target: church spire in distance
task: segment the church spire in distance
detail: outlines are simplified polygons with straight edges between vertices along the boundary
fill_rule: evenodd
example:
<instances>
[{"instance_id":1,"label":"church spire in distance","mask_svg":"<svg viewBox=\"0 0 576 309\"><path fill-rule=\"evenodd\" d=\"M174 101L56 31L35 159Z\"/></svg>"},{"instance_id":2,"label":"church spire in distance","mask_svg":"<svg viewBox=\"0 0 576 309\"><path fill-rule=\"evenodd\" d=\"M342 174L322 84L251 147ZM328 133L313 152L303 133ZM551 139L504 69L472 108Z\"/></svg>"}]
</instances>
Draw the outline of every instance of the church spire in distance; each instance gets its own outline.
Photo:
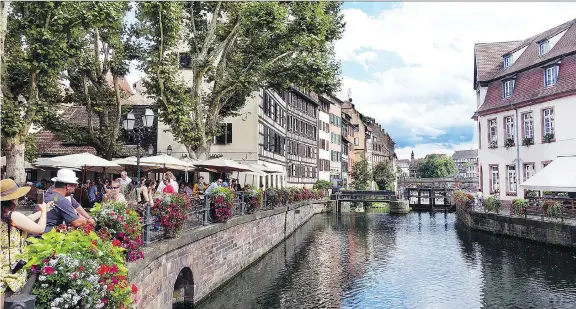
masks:
<instances>
[{"instance_id":1,"label":"church spire in distance","mask_svg":"<svg viewBox=\"0 0 576 309\"><path fill-rule=\"evenodd\" d=\"M414 159L414 152L412 149L411 156L411 161L414 161L415 157Z\"/></svg>"}]
</instances>

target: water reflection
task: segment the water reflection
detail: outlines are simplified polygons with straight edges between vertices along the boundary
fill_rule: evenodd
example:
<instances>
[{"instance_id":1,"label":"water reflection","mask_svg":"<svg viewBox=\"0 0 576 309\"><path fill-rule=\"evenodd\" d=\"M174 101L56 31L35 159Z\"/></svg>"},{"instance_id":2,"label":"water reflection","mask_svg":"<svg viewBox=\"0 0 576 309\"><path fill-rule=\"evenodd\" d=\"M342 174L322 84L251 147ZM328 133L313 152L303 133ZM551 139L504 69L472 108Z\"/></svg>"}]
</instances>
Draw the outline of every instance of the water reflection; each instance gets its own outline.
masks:
<instances>
[{"instance_id":1,"label":"water reflection","mask_svg":"<svg viewBox=\"0 0 576 309\"><path fill-rule=\"evenodd\" d=\"M574 284L576 277L576 255L571 252L514 239L498 237L457 228L454 214L436 213L414 213L396 216L387 214L351 213L340 216L332 215L315 216L283 243L196 308L428 308L433 309L494 308L573 308L576 300L576 288Z\"/></svg>"}]
</instances>

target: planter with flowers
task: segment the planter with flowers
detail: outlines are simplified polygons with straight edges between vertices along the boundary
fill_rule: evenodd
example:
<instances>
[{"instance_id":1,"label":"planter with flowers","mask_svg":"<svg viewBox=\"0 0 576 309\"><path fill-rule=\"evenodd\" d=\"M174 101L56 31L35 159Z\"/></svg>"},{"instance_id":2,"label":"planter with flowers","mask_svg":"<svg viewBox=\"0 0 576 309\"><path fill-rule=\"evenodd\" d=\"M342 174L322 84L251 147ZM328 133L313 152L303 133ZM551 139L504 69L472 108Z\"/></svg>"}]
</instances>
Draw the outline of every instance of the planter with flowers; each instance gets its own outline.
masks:
<instances>
[{"instance_id":1,"label":"planter with flowers","mask_svg":"<svg viewBox=\"0 0 576 309\"><path fill-rule=\"evenodd\" d=\"M483 203L485 212L494 212L499 213L501 206L501 201L495 196L490 196L486 198Z\"/></svg>"},{"instance_id":2,"label":"planter with flowers","mask_svg":"<svg viewBox=\"0 0 576 309\"><path fill-rule=\"evenodd\" d=\"M144 257L140 249L142 245L142 227L143 219L139 216L138 212L132 209L127 209L125 204L117 202L109 202L101 204L97 202L91 210L91 214L95 218L97 223L98 235L103 239L111 241L115 239L119 241L126 250L126 260L130 262L135 261Z\"/></svg>"},{"instance_id":3,"label":"planter with flowers","mask_svg":"<svg viewBox=\"0 0 576 309\"><path fill-rule=\"evenodd\" d=\"M246 207L246 212L248 213L252 213L256 211L261 209L263 200L263 195L262 191L253 186L249 186L245 191L244 196L244 200Z\"/></svg>"},{"instance_id":4,"label":"planter with flowers","mask_svg":"<svg viewBox=\"0 0 576 309\"><path fill-rule=\"evenodd\" d=\"M290 200L291 192L290 188L283 188L278 190L278 200L280 204L285 206L286 205L290 203Z\"/></svg>"},{"instance_id":5,"label":"planter with flowers","mask_svg":"<svg viewBox=\"0 0 576 309\"><path fill-rule=\"evenodd\" d=\"M186 194L167 194L165 195L160 195L155 198L154 203L150 209L151 215L158 217L158 223L163 227L164 237L173 238L182 230L184 224L188 218L192 206L188 197Z\"/></svg>"},{"instance_id":6,"label":"planter with flowers","mask_svg":"<svg viewBox=\"0 0 576 309\"><path fill-rule=\"evenodd\" d=\"M80 229L69 229L64 226L44 234L39 238L32 238L27 239L31 244L26 247L23 257L27 262L26 267L39 274L38 280L32 291L36 298L35 308L45 309L52 308L134 308L133 294L137 292L136 286L130 284L127 279L127 270L122 247L120 241L115 240L111 242L100 238L91 228Z\"/></svg>"},{"instance_id":7,"label":"planter with flowers","mask_svg":"<svg viewBox=\"0 0 576 309\"><path fill-rule=\"evenodd\" d=\"M545 200L543 203L542 208L543 214L551 219L554 218L559 219L557 218L563 219L563 214L562 203L558 201L554 200Z\"/></svg>"},{"instance_id":8,"label":"planter with flowers","mask_svg":"<svg viewBox=\"0 0 576 309\"><path fill-rule=\"evenodd\" d=\"M305 201L310 200L314 198L314 194L313 194L312 190L306 188L302 188L301 190L302 200Z\"/></svg>"},{"instance_id":9,"label":"planter with flowers","mask_svg":"<svg viewBox=\"0 0 576 309\"><path fill-rule=\"evenodd\" d=\"M527 215L527 210L528 202L524 199L514 199L511 205L512 209L512 213L516 216L522 216L526 217Z\"/></svg>"},{"instance_id":10,"label":"planter with flowers","mask_svg":"<svg viewBox=\"0 0 576 309\"><path fill-rule=\"evenodd\" d=\"M473 195L464 192L460 190L458 190L454 192L454 200L456 204L456 205L464 209L468 209L472 206L474 202L474 198Z\"/></svg>"},{"instance_id":11,"label":"planter with flowers","mask_svg":"<svg viewBox=\"0 0 576 309\"><path fill-rule=\"evenodd\" d=\"M272 209L279 206L281 203L280 197L281 191L283 189L269 188L265 191L266 196L266 200L265 201L267 210L268 209Z\"/></svg>"},{"instance_id":12,"label":"planter with flowers","mask_svg":"<svg viewBox=\"0 0 576 309\"><path fill-rule=\"evenodd\" d=\"M212 190L211 197L212 198L211 209L212 215L216 222L225 222L233 216L234 198L234 194L230 188L224 187L218 187Z\"/></svg>"}]
</instances>

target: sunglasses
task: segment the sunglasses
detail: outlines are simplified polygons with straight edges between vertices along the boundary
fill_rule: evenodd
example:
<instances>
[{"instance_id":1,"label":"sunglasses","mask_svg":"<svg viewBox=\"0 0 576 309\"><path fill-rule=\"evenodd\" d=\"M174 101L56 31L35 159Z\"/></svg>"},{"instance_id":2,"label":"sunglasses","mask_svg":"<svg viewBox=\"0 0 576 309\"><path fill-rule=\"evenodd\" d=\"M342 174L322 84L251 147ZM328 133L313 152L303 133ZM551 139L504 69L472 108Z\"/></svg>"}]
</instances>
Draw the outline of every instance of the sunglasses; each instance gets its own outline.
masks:
<instances>
[{"instance_id":1,"label":"sunglasses","mask_svg":"<svg viewBox=\"0 0 576 309\"><path fill-rule=\"evenodd\" d=\"M119 189L119 187L115 186L117 187L112 187L112 189Z\"/></svg>"}]
</instances>

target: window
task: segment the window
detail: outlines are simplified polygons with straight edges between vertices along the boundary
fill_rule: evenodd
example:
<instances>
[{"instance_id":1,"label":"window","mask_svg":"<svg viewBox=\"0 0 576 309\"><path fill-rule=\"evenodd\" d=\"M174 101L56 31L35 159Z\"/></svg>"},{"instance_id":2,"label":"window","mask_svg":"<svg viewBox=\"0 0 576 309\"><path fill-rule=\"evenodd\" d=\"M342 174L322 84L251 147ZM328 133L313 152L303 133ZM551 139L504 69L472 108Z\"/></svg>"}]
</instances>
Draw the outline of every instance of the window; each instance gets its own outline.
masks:
<instances>
[{"instance_id":1,"label":"window","mask_svg":"<svg viewBox=\"0 0 576 309\"><path fill-rule=\"evenodd\" d=\"M544 75L545 85L546 87L553 86L556 84L558 75L558 67L557 65L546 68L545 71Z\"/></svg>"},{"instance_id":2,"label":"window","mask_svg":"<svg viewBox=\"0 0 576 309\"><path fill-rule=\"evenodd\" d=\"M179 53L180 64L180 68L192 68L191 59L190 53Z\"/></svg>"},{"instance_id":3,"label":"window","mask_svg":"<svg viewBox=\"0 0 576 309\"><path fill-rule=\"evenodd\" d=\"M510 139L514 140L514 121L512 116L509 116L504 118L505 124L505 129L506 139Z\"/></svg>"},{"instance_id":4,"label":"window","mask_svg":"<svg viewBox=\"0 0 576 309\"><path fill-rule=\"evenodd\" d=\"M232 123L228 123L224 124L220 124L220 129L222 133L219 135L215 137L215 139L214 143L217 145L223 145L232 143Z\"/></svg>"},{"instance_id":5,"label":"window","mask_svg":"<svg viewBox=\"0 0 576 309\"><path fill-rule=\"evenodd\" d=\"M510 79L503 82L503 98L508 98L512 96L514 88L514 79Z\"/></svg>"},{"instance_id":6,"label":"window","mask_svg":"<svg viewBox=\"0 0 576 309\"><path fill-rule=\"evenodd\" d=\"M512 55L505 55L504 58L504 68L507 68L512 65L513 59Z\"/></svg>"},{"instance_id":7,"label":"window","mask_svg":"<svg viewBox=\"0 0 576 309\"><path fill-rule=\"evenodd\" d=\"M490 172L491 184L490 191L491 193L495 193L499 191L499 171L498 166L491 166L490 168Z\"/></svg>"},{"instance_id":8,"label":"window","mask_svg":"<svg viewBox=\"0 0 576 309\"><path fill-rule=\"evenodd\" d=\"M359 138L354 138L354 145L358 146L359 144Z\"/></svg>"},{"instance_id":9,"label":"window","mask_svg":"<svg viewBox=\"0 0 576 309\"><path fill-rule=\"evenodd\" d=\"M489 138L490 146L492 147L497 146L498 137L497 126L497 119L490 119L492 120L488 120L489 132Z\"/></svg>"},{"instance_id":10,"label":"window","mask_svg":"<svg viewBox=\"0 0 576 309\"><path fill-rule=\"evenodd\" d=\"M550 45L549 40L544 40L539 42L539 55L541 56L549 52L550 50Z\"/></svg>"},{"instance_id":11,"label":"window","mask_svg":"<svg viewBox=\"0 0 576 309\"><path fill-rule=\"evenodd\" d=\"M508 165L506 166L507 172L507 192L514 193L515 193L517 189L516 186L516 169L515 165Z\"/></svg>"},{"instance_id":12,"label":"window","mask_svg":"<svg viewBox=\"0 0 576 309\"><path fill-rule=\"evenodd\" d=\"M534 129L533 124L533 119L532 112L526 112L528 113L524 113L522 117L523 121L523 125L524 135L525 138L533 138L533 133Z\"/></svg>"},{"instance_id":13,"label":"window","mask_svg":"<svg viewBox=\"0 0 576 309\"><path fill-rule=\"evenodd\" d=\"M544 109L543 112L543 135L545 135L549 134L553 135L555 134L554 125L554 112L552 108L548 108L550 109Z\"/></svg>"},{"instance_id":14,"label":"window","mask_svg":"<svg viewBox=\"0 0 576 309\"><path fill-rule=\"evenodd\" d=\"M524 177L524 181L527 180L535 174L535 168L534 163L528 163L523 165L524 169L524 174L523 172Z\"/></svg>"}]
</instances>

